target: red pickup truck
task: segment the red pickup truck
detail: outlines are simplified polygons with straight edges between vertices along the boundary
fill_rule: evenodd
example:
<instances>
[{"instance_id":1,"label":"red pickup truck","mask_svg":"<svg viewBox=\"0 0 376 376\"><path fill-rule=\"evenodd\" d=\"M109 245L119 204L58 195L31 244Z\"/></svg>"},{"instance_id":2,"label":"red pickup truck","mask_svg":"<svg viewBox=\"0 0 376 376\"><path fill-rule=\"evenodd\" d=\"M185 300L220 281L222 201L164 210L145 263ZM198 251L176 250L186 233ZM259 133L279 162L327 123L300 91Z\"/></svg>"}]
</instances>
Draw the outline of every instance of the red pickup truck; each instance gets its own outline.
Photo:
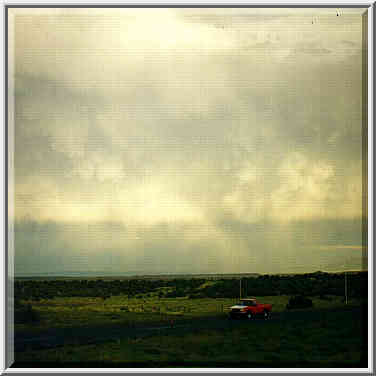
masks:
<instances>
[{"instance_id":1,"label":"red pickup truck","mask_svg":"<svg viewBox=\"0 0 376 376\"><path fill-rule=\"evenodd\" d=\"M239 303L231 307L230 308L229 316L231 319L240 318L245 318L252 319L256 317L261 317L265 319L269 319L272 309L272 304L262 304L257 302L256 299L241 299Z\"/></svg>"}]
</instances>

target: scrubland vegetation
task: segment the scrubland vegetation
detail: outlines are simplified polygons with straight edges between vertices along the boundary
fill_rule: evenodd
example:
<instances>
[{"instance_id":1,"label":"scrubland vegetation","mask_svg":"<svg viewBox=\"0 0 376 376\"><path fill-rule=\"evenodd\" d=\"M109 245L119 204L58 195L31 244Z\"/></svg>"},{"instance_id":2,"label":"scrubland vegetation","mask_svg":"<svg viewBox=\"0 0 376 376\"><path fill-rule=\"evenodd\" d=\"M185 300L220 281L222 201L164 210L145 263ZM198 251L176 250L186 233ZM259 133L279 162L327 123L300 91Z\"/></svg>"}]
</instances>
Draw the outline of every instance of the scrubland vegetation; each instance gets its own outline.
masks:
<instances>
[{"instance_id":1,"label":"scrubland vegetation","mask_svg":"<svg viewBox=\"0 0 376 376\"><path fill-rule=\"evenodd\" d=\"M84 366L88 362L93 362L92 366L111 363L122 367L133 366L195 366L206 367L225 366L234 367L239 366L282 367L297 363L310 367L333 366L341 364L351 367L365 366L367 334L366 300L367 294L367 273L348 273L347 278L348 302L344 298L344 275L321 273L281 276L261 276L242 279L242 296L254 296L261 302L272 304L274 317L271 321L233 322L227 319L227 309L239 299L239 278L205 279L201 278L161 279L105 279L17 280L15 284L15 323L16 339L51 335L51 330L71 336L87 328L98 340L90 344L82 342L39 348L31 342L21 350L16 352L16 364L25 365L42 364L64 366ZM296 294L312 300L312 306L301 310L285 309ZM137 334L138 328L165 328L152 331L146 336ZM166 329L173 319L174 328ZM111 328L116 335L109 336ZM106 340L99 341L103 336L107 334ZM220 323L213 327L207 323Z\"/></svg>"}]
</instances>

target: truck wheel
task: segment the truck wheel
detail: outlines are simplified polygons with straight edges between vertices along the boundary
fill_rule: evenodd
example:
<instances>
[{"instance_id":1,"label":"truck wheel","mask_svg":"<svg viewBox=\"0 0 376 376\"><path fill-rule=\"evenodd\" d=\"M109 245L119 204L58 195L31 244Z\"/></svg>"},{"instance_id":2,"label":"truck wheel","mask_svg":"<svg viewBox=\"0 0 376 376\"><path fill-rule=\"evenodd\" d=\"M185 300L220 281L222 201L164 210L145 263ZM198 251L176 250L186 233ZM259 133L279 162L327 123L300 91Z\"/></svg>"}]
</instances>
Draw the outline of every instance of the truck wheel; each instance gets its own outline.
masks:
<instances>
[{"instance_id":1,"label":"truck wheel","mask_svg":"<svg viewBox=\"0 0 376 376\"><path fill-rule=\"evenodd\" d=\"M264 311L264 315L263 313L264 317L265 321L266 320L270 318L270 313L268 311Z\"/></svg>"},{"instance_id":2,"label":"truck wheel","mask_svg":"<svg viewBox=\"0 0 376 376\"><path fill-rule=\"evenodd\" d=\"M247 316L248 320L252 320L253 318L253 317L252 313L248 313Z\"/></svg>"}]
</instances>

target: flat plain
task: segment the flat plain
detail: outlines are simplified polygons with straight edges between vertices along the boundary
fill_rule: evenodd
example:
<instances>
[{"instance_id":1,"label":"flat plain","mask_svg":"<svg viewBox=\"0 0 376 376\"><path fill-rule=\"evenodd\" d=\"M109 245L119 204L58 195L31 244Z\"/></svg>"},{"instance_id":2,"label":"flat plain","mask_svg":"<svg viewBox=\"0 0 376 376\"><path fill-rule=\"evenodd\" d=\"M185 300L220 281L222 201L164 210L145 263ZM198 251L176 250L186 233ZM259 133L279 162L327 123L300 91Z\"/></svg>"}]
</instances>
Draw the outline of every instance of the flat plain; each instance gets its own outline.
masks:
<instances>
[{"instance_id":1,"label":"flat plain","mask_svg":"<svg viewBox=\"0 0 376 376\"><path fill-rule=\"evenodd\" d=\"M258 301L273 304L273 314L271 320L229 320L228 308L239 300L239 296L213 298L212 294L231 295L239 286L239 279L184 279L152 280L146 283L140 281L132 283L115 279L93 281L89 288L84 280L22 280L15 283L15 367L247 367L365 367L367 363L367 304L365 292L359 295L359 290L364 284L366 273L355 273L349 278L351 286L347 300L341 295L343 275L317 274L276 278L254 277L242 281L247 290L244 294L255 297ZM286 309L287 304L298 292L312 300L313 308ZM270 285L279 286L279 292L285 292L285 286L296 294L260 295L253 294L261 285L265 289ZM303 292L310 289L310 282L315 283L317 289L313 297ZM296 290L295 286L302 286L302 280L306 281L304 289ZM84 284L87 288L75 289L77 283ZM110 290L117 291L115 296L108 294ZM71 294L93 296L62 296ZM339 294L325 294L329 291Z\"/></svg>"}]
</instances>

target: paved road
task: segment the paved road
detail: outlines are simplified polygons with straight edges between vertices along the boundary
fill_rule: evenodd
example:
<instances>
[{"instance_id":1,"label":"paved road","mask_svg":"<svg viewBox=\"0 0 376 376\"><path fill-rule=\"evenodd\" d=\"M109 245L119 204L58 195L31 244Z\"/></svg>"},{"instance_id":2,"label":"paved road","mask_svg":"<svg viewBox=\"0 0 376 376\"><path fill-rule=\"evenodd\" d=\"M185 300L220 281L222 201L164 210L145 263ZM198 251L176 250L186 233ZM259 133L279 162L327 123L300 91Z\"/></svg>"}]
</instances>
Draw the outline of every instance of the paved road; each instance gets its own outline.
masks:
<instances>
[{"instance_id":1,"label":"paved road","mask_svg":"<svg viewBox=\"0 0 376 376\"><path fill-rule=\"evenodd\" d=\"M45 349L68 345L76 345L95 344L113 341L115 342L130 338L137 338L149 336L153 336L170 333L181 334L198 331L205 329L227 329L233 327L238 327L244 325L268 325L276 321L307 320L320 320L323 315L330 314L335 311L316 311L297 311L274 313L270 320L255 319L250 321L246 320L230 320L226 318L197 319L182 321L172 327L167 325L161 326L137 327L134 328L118 325L98 327L58 328L47 330L37 336L22 334L16 334L15 339L15 351L26 351L30 349ZM353 307L348 309L353 313L360 314L360 308ZM339 312L345 309L338 309Z\"/></svg>"}]
</instances>

